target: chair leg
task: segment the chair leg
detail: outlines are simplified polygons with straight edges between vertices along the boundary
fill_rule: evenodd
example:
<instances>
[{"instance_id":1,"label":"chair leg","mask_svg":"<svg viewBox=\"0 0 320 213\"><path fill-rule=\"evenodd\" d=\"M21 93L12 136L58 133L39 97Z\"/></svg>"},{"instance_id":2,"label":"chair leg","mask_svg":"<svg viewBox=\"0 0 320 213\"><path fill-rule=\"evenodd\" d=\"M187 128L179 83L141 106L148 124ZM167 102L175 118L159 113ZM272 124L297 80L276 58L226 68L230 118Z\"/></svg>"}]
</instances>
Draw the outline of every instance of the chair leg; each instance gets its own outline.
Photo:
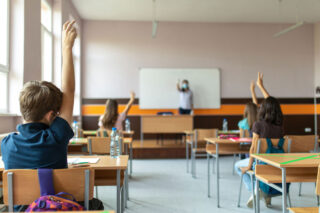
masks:
<instances>
[{"instance_id":1,"label":"chair leg","mask_svg":"<svg viewBox=\"0 0 320 213\"><path fill-rule=\"evenodd\" d=\"M243 176L243 174L241 174L240 183L239 194L238 198L238 202L237 207L240 207L241 196L242 190Z\"/></svg>"},{"instance_id":2,"label":"chair leg","mask_svg":"<svg viewBox=\"0 0 320 213\"><path fill-rule=\"evenodd\" d=\"M196 152L193 152L193 178L196 178L197 176L196 164L197 154Z\"/></svg>"},{"instance_id":3,"label":"chair leg","mask_svg":"<svg viewBox=\"0 0 320 213\"><path fill-rule=\"evenodd\" d=\"M191 174L193 178L194 175L194 152L191 148Z\"/></svg>"},{"instance_id":4,"label":"chair leg","mask_svg":"<svg viewBox=\"0 0 320 213\"><path fill-rule=\"evenodd\" d=\"M233 167L232 172L233 176L235 171L234 168L234 167L236 160L236 154L234 154L233 159L233 164L232 169Z\"/></svg>"},{"instance_id":5,"label":"chair leg","mask_svg":"<svg viewBox=\"0 0 320 213\"><path fill-rule=\"evenodd\" d=\"M300 181L299 186L299 191L298 195L301 196L302 194L301 195L302 187L302 183Z\"/></svg>"},{"instance_id":6,"label":"chair leg","mask_svg":"<svg viewBox=\"0 0 320 213\"><path fill-rule=\"evenodd\" d=\"M211 188L210 183L210 156L211 155L207 154L207 176L208 180L207 184L208 190L207 188L208 192L208 198L210 198L210 186Z\"/></svg>"},{"instance_id":7,"label":"chair leg","mask_svg":"<svg viewBox=\"0 0 320 213\"><path fill-rule=\"evenodd\" d=\"M289 191L287 194L288 203L290 208L292 207L291 199Z\"/></svg>"},{"instance_id":8,"label":"chair leg","mask_svg":"<svg viewBox=\"0 0 320 213\"><path fill-rule=\"evenodd\" d=\"M320 206L320 201L319 196L315 196L317 197L317 206ZM320 209L319 210L320 212Z\"/></svg>"}]
</instances>

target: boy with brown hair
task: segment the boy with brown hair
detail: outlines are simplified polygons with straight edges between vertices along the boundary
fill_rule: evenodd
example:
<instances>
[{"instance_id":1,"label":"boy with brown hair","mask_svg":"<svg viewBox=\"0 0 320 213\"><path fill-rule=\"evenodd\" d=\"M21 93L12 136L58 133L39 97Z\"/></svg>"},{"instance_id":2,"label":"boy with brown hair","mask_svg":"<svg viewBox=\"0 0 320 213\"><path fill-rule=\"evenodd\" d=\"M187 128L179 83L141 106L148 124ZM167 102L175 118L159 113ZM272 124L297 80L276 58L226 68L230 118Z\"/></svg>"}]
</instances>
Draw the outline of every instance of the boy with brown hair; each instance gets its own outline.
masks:
<instances>
[{"instance_id":1,"label":"boy with brown hair","mask_svg":"<svg viewBox=\"0 0 320 213\"><path fill-rule=\"evenodd\" d=\"M29 169L46 168L59 169L68 167L67 160L67 150L69 141L74 134L70 125L73 118L73 110L75 87L75 82L72 49L77 33L73 26L76 21L67 21L63 26L63 56L62 79L62 91L53 84L45 81L32 81L25 84L20 94L20 109L23 119L23 124L18 125L17 129L19 133L13 133L2 140L1 146L2 158L6 169Z\"/></svg>"}]
</instances>

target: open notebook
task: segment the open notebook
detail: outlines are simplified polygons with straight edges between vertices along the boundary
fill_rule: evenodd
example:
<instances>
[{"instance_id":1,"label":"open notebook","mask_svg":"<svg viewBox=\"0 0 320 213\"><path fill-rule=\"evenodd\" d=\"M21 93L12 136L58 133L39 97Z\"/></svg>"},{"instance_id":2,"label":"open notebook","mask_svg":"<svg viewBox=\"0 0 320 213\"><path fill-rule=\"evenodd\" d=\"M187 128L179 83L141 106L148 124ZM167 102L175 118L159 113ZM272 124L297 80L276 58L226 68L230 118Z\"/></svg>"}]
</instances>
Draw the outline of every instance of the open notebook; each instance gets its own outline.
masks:
<instances>
[{"instance_id":1,"label":"open notebook","mask_svg":"<svg viewBox=\"0 0 320 213\"><path fill-rule=\"evenodd\" d=\"M84 164L89 163L94 164L98 162L99 160L99 158L68 158L68 164Z\"/></svg>"}]
</instances>

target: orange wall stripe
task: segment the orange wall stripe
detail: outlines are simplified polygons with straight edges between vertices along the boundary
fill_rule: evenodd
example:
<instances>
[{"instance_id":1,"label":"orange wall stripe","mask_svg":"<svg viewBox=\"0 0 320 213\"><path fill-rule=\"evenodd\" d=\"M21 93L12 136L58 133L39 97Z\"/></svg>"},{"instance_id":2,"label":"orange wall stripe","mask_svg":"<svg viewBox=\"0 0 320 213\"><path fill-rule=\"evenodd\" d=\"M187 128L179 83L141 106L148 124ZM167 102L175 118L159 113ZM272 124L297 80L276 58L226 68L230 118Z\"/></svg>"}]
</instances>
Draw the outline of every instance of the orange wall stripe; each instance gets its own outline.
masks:
<instances>
[{"instance_id":1,"label":"orange wall stripe","mask_svg":"<svg viewBox=\"0 0 320 213\"><path fill-rule=\"evenodd\" d=\"M239 105L221 105L221 109L195 109L194 112L195 115L242 115L244 111L245 105L237 104ZM286 115L314 115L314 104L284 104L281 105L283 113ZM139 105L133 105L130 110L129 115L146 115L155 114L158 112L163 112L170 111L176 114L178 113L178 109L140 109ZM82 115L87 116L93 116L102 115L105 110L105 105L82 105ZM119 105L119 112L123 111L126 105ZM317 105L317 111L320 115L320 105Z\"/></svg>"}]
</instances>

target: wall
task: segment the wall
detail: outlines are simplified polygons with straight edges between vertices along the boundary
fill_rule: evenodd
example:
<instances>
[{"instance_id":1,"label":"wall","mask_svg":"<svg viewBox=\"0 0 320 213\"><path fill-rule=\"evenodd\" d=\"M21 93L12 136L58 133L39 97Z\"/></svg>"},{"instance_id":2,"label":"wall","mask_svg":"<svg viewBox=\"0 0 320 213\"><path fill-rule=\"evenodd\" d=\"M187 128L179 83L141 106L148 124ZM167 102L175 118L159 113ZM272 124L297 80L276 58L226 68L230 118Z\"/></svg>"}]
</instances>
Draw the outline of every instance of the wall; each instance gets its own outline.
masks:
<instances>
[{"instance_id":1,"label":"wall","mask_svg":"<svg viewBox=\"0 0 320 213\"><path fill-rule=\"evenodd\" d=\"M320 87L320 23L316 23L314 27L314 44L315 42L314 48L314 52L315 68L314 66L315 72L315 76L314 81L315 79L315 85L316 87Z\"/></svg>"},{"instance_id":2,"label":"wall","mask_svg":"<svg viewBox=\"0 0 320 213\"><path fill-rule=\"evenodd\" d=\"M277 97L313 97L314 55L313 25L309 24L278 38L273 38L272 35L287 26L275 24L220 24L198 23L172 23L160 22L156 39L151 39L151 22L127 22L105 21L84 21L83 26L83 98L121 98L128 97L130 90L135 90L139 96L139 67L200 68L217 67L222 69L222 98L249 97L249 84L251 80L255 80L258 71L265 73L266 88Z\"/></svg>"}]
</instances>

